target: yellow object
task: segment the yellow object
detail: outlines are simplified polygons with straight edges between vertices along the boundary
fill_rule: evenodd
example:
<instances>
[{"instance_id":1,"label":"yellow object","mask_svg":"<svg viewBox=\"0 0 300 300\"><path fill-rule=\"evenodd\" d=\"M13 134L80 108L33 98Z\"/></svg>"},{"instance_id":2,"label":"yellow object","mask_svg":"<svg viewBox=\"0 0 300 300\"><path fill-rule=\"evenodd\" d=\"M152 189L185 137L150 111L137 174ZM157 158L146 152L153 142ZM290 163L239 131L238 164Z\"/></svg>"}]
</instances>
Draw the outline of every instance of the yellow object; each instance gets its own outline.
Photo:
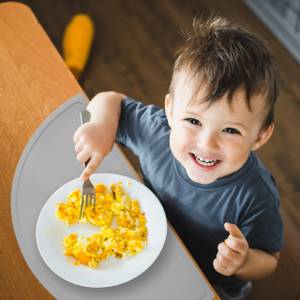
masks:
<instances>
[{"instance_id":1,"label":"yellow object","mask_svg":"<svg viewBox=\"0 0 300 300\"><path fill-rule=\"evenodd\" d=\"M92 44L94 36L94 25L92 19L88 15L84 14L76 14L67 26L64 33L63 40L63 55L65 62L74 75L78 80L87 62Z\"/></svg>"},{"instance_id":2,"label":"yellow object","mask_svg":"<svg viewBox=\"0 0 300 300\"><path fill-rule=\"evenodd\" d=\"M118 258L123 258L137 254L145 247L147 240L147 231L145 214L141 212L139 201L131 199L129 195L125 193L121 183L115 183L109 188L102 184L96 185L96 205L94 210L92 206L85 209L85 216L79 221L80 207L81 191L78 189L69 194L66 202L58 203L56 214L58 218L66 223L67 226L78 222L83 223L89 223L100 227L98 232L88 237L79 236L75 233L70 234L64 238L64 247L65 255L73 258L75 265L82 264L92 268L97 267L100 262L111 256Z\"/></svg>"}]
</instances>

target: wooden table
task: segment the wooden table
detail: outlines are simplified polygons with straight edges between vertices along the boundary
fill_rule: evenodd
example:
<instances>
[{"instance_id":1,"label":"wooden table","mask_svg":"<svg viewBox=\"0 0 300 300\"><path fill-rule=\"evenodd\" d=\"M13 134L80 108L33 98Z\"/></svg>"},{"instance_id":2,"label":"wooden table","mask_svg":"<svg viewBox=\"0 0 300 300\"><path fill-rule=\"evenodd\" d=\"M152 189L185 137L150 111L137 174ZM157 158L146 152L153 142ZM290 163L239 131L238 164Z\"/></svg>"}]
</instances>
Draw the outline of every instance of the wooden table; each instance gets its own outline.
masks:
<instances>
[{"instance_id":1,"label":"wooden table","mask_svg":"<svg viewBox=\"0 0 300 300\"><path fill-rule=\"evenodd\" d=\"M0 167L1 176L0 183L0 193L1 197L0 206L0 270L0 299L53 299L46 289L40 284L26 264L16 241L12 225L10 204L12 180L20 156L29 139L48 115L68 99L73 96L83 91L65 65L62 59L28 7L19 3L7 3L0 4L0 134L1 146ZM181 245L184 253L188 256L183 245ZM216 293L214 299L218 299Z\"/></svg>"},{"instance_id":2,"label":"wooden table","mask_svg":"<svg viewBox=\"0 0 300 300\"><path fill-rule=\"evenodd\" d=\"M82 90L70 72L66 68L62 59L41 27L38 23L30 9L21 4L3 3L0 7L0 131L0 170L1 174L0 185L0 270L0 280L1 284L0 293L0 299L53 299L42 285L35 278L26 264L18 247L14 234L11 220L10 205L10 195L12 180L18 160L28 140L49 113L71 96Z\"/></svg>"}]
</instances>

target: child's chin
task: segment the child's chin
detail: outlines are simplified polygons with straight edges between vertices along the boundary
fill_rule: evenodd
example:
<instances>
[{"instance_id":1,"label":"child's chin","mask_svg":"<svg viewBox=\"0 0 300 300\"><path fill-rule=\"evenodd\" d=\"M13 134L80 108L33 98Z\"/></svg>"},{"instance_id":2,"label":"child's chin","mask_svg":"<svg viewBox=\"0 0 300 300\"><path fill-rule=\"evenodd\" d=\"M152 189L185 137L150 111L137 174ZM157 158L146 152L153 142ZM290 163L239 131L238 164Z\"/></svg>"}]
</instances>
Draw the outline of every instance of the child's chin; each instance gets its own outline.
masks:
<instances>
[{"instance_id":1,"label":"child's chin","mask_svg":"<svg viewBox=\"0 0 300 300\"><path fill-rule=\"evenodd\" d=\"M205 185L210 184L216 181L217 179L217 178L202 176L195 176L192 174L190 174L188 173L189 178L194 182L196 183L203 184Z\"/></svg>"}]
</instances>

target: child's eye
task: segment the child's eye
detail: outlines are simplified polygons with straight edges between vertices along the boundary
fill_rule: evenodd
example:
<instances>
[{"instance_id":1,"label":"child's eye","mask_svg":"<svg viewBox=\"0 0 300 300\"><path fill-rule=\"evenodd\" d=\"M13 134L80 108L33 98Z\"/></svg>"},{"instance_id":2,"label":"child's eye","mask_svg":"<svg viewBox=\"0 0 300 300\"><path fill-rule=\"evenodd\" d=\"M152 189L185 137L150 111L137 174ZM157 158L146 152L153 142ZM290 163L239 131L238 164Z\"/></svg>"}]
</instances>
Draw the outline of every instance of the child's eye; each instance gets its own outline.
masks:
<instances>
[{"instance_id":1,"label":"child's eye","mask_svg":"<svg viewBox=\"0 0 300 300\"><path fill-rule=\"evenodd\" d=\"M185 121L188 121L190 124L195 125L201 125L200 121L196 120L198 119L190 118L186 118Z\"/></svg>"},{"instance_id":2,"label":"child's eye","mask_svg":"<svg viewBox=\"0 0 300 300\"><path fill-rule=\"evenodd\" d=\"M230 134L241 134L237 129L231 128L225 128L223 131Z\"/></svg>"}]
</instances>

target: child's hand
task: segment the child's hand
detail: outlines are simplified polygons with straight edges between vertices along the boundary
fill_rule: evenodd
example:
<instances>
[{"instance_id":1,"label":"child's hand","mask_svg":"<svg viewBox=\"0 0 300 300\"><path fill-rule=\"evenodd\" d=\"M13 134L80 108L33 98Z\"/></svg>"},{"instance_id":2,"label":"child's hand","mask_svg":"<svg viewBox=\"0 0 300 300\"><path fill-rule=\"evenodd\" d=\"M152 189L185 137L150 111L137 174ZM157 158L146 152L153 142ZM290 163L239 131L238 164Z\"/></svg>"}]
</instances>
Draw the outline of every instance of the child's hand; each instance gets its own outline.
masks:
<instances>
[{"instance_id":1,"label":"child's hand","mask_svg":"<svg viewBox=\"0 0 300 300\"><path fill-rule=\"evenodd\" d=\"M224 223L225 230L229 232L228 238L223 242L218 245L218 252L216 257L214 261L213 260L213 265L216 271L224 275L229 276L235 274L238 269L243 265L248 255L249 247L248 243L242 232L240 230L235 224Z\"/></svg>"},{"instance_id":2,"label":"child's hand","mask_svg":"<svg viewBox=\"0 0 300 300\"><path fill-rule=\"evenodd\" d=\"M87 122L78 128L73 137L73 140L75 144L75 151L77 155L77 160L83 164L85 162L89 160L88 164L82 173L80 177L83 181L87 179L95 170L104 158L111 150L114 143L113 135L110 133L111 131L105 123L91 122Z\"/></svg>"}]
</instances>

